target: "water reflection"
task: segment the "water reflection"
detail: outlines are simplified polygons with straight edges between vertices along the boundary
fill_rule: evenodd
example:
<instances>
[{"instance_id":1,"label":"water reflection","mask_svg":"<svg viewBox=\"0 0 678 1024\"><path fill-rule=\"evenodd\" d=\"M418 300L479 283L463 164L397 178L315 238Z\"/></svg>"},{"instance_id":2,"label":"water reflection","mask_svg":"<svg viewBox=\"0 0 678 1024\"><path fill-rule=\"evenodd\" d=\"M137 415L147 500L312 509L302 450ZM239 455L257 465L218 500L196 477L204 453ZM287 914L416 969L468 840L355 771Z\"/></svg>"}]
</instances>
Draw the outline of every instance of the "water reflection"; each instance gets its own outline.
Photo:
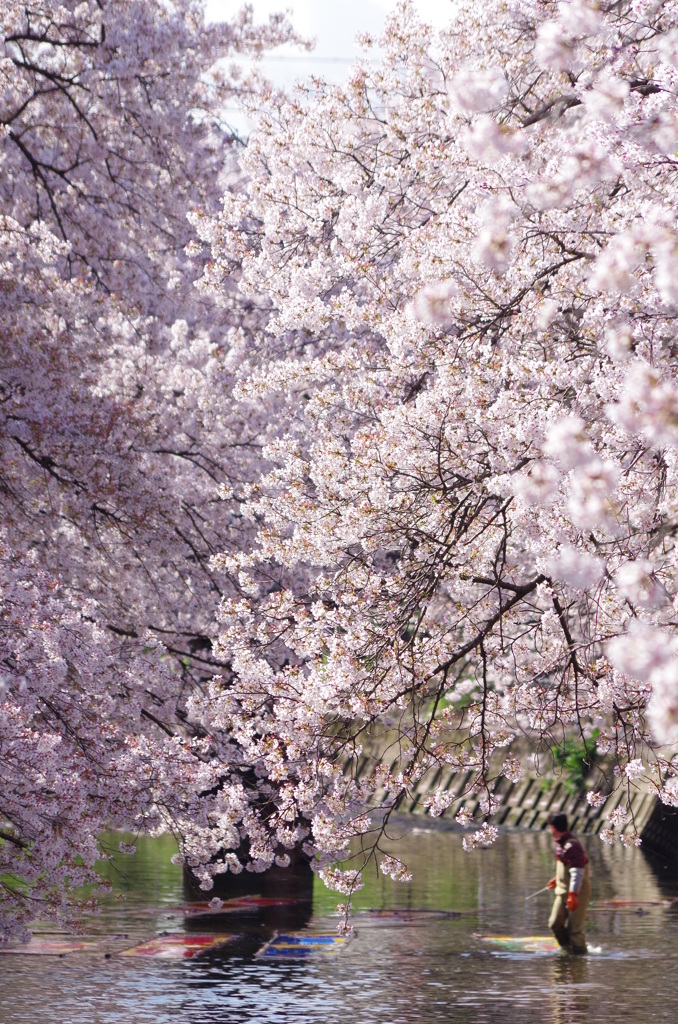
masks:
<instances>
[{"instance_id":1,"label":"water reflection","mask_svg":"<svg viewBox=\"0 0 678 1024\"><path fill-rule=\"evenodd\" d=\"M374 873L356 901L356 937L335 955L311 955L301 960L260 960L255 956L274 931L332 932L336 899L315 882L312 903L300 890L277 893L295 902L254 905L214 916L189 914L180 870L171 866L168 843L140 844L140 857L124 860L116 869L116 886L126 894L125 902L112 901L87 929L94 944L89 951L61 957L6 955L0 959L0 1020L5 1024L221 1024L405 1024L416 1021L482 1024L519 1020L523 1024L568 1024L678 1020L678 914L668 901L675 893L675 872L647 861L639 850L608 849L593 837L586 842L593 869L594 900L587 929L593 955L576 959L561 953L542 955L494 949L477 938L482 933L545 934L550 902L548 894L526 902L524 898L551 877L551 838L543 834L503 834L495 847L466 856L457 833L406 834L400 849L416 874L412 884L397 886ZM206 930L238 936L233 943L207 951L196 958L176 961L118 957L118 951L164 931L188 934ZM659 969L663 980L661 998L647 986ZM605 903L617 897L644 903Z\"/></svg>"},{"instance_id":2,"label":"water reflection","mask_svg":"<svg viewBox=\"0 0 678 1024\"><path fill-rule=\"evenodd\" d=\"M564 956L552 957L551 972L552 1013L550 1020L553 1024L573 1024L578 1021L589 1020L591 1011L591 996L588 958Z\"/></svg>"}]
</instances>

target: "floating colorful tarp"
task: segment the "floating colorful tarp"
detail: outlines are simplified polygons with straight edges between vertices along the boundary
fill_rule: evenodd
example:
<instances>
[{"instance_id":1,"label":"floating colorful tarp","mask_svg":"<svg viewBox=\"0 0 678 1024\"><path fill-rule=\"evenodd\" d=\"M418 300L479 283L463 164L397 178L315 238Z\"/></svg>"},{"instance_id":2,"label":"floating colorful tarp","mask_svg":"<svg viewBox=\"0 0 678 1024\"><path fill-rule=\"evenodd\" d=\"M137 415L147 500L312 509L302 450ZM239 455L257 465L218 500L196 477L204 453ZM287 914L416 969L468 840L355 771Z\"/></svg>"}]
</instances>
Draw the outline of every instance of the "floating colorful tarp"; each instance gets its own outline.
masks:
<instances>
[{"instance_id":1,"label":"floating colorful tarp","mask_svg":"<svg viewBox=\"0 0 678 1024\"><path fill-rule=\"evenodd\" d=\"M540 953L555 952L560 948L553 936L520 936L498 935L475 935L476 939L499 948L516 952L536 952Z\"/></svg>"},{"instance_id":2,"label":"floating colorful tarp","mask_svg":"<svg viewBox=\"0 0 678 1024\"><path fill-rule=\"evenodd\" d=\"M29 942L24 944L0 946L0 954L38 955L52 955L60 956L70 953L83 951L94 947L94 943L68 937L60 938L52 938L37 936L33 936Z\"/></svg>"},{"instance_id":3,"label":"floating colorful tarp","mask_svg":"<svg viewBox=\"0 0 678 1024\"><path fill-rule=\"evenodd\" d=\"M338 952L346 941L345 937L334 934L323 934L292 933L278 935L264 945L256 954L256 958L306 958L317 954L324 955Z\"/></svg>"},{"instance_id":4,"label":"floating colorful tarp","mask_svg":"<svg viewBox=\"0 0 678 1024\"><path fill-rule=\"evenodd\" d=\"M621 910L640 911L649 910L654 908L661 909L665 909L676 905L676 900L671 898L656 900L629 900L613 898L611 899L592 901L589 905L589 910Z\"/></svg>"},{"instance_id":5,"label":"floating colorful tarp","mask_svg":"<svg viewBox=\"0 0 678 1024\"><path fill-rule=\"evenodd\" d=\"M235 936L224 934L197 934L178 933L159 935L131 948L120 951L119 956L139 956L170 959L180 959L193 957L197 954L234 941Z\"/></svg>"},{"instance_id":6,"label":"floating colorful tarp","mask_svg":"<svg viewBox=\"0 0 678 1024\"><path fill-rule=\"evenodd\" d=\"M300 901L289 898L268 898L254 895L235 898L223 901L217 905L207 901L195 902L185 904L180 908L183 913L187 915L219 914L245 912L253 912L266 907L291 905Z\"/></svg>"}]
</instances>

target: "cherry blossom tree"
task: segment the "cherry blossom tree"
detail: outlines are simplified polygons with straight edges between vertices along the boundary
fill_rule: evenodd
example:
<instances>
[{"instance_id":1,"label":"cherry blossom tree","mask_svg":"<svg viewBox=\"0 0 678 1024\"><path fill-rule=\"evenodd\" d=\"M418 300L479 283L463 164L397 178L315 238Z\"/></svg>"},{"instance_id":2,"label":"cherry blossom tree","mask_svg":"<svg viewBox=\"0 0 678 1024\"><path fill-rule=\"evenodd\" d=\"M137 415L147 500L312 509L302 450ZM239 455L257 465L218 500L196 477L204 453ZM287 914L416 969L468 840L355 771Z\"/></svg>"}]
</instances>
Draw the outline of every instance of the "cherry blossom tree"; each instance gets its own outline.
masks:
<instances>
[{"instance_id":1,"label":"cherry blossom tree","mask_svg":"<svg viewBox=\"0 0 678 1024\"><path fill-rule=\"evenodd\" d=\"M241 347L235 395L252 416L277 406L278 426L263 454L268 463L259 480L233 488L243 514L257 530L252 550L226 551L212 563L239 593L223 597L218 652L237 675L192 698L189 712L207 728L230 731L273 800L259 816L261 858L310 820L307 850L328 883L350 895L360 884L360 867L376 852L389 815L422 778L471 770L485 823L464 840L468 848L493 839L494 783L502 774L515 781L524 769L511 746L525 736L540 757L570 734L587 737L595 727L611 772L589 796L596 803L605 784L634 788L642 777L667 804L677 804L678 672L676 631L678 391L676 381L678 5L672 0L461 0L448 30L434 34L404 2L386 24L381 66L358 62L342 87L314 83L268 105L243 157L247 184L226 194L221 215L195 221L214 258L202 278L206 291L237 279L240 296L266 311L266 324ZM355 870L336 869L356 835L364 844ZM432 784L428 805L435 816L449 806L450 794ZM393 857L380 861L385 873L407 878L406 867ZM627 814L623 806L602 837L613 842ZM368 769L355 770L361 752L369 756ZM638 843L631 823L621 838Z\"/></svg>"},{"instance_id":2,"label":"cherry blossom tree","mask_svg":"<svg viewBox=\"0 0 678 1024\"><path fill-rule=\"evenodd\" d=\"M462 0L449 30L436 35L403 3L386 25L381 66L357 63L341 88L314 81L287 99L214 65L225 54L260 50L291 35L283 21L256 30L247 10L230 25L205 31L197 1L44 3L35 9L6 0L3 8L0 343L2 347L2 700L0 721L2 933L20 932L36 914L66 915L73 885L90 878L104 823L177 832L181 859L207 887L222 872L284 866L301 846L328 884L351 895L392 814L418 782L444 772L472 772L484 819L466 846L492 841L496 778L518 779L523 769L513 745L526 736L539 757L569 734L596 738L612 768L601 786L650 784L667 804L678 804L674 517L677 402L673 332L677 247L674 215L678 8L667 0L493 0L482 6ZM244 150L225 132L218 113L236 93L258 111L259 127ZM357 835L364 841L355 869L337 869ZM431 781L430 813L444 812L450 795ZM379 866L395 878L407 878L407 867L390 855ZM623 805L603 837L612 840L625 824ZM211 649L217 601L222 635Z\"/></svg>"},{"instance_id":3,"label":"cherry blossom tree","mask_svg":"<svg viewBox=\"0 0 678 1024\"><path fill-rule=\"evenodd\" d=\"M236 173L239 142L224 122L224 108L261 86L257 72L245 76L223 62L241 53L252 57L293 35L284 18L256 27L247 7L229 24L207 27L197 0L89 0L27 4L4 0L0 68L0 500L2 512L2 557L0 717L0 937L20 932L35 916L66 914L73 886L91 878L100 830L111 823L139 830L193 829L202 859L233 843L230 809L247 805L240 774L223 790L223 776L233 743L186 725L185 698L219 667L211 651L215 604L224 588L208 565L211 554L247 544L243 522L216 490L252 478L267 425L231 402L225 338L258 316L224 294L216 301L192 286L201 264L184 251L192 236L188 212L217 213L220 194Z\"/></svg>"}]
</instances>

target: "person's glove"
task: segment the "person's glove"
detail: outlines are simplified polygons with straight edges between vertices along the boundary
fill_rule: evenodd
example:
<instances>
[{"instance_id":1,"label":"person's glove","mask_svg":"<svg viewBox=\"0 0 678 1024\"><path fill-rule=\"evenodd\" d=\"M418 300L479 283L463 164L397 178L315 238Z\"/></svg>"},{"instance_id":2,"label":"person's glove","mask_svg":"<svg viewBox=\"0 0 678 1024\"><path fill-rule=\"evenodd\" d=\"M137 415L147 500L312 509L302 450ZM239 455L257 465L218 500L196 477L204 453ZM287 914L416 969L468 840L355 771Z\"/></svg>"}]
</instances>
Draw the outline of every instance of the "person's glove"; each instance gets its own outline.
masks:
<instances>
[{"instance_id":1,"label":"person's glove","mask_svg":"<svg viewBox=\"0 0 678 1024\"><path fill-rule=\"evenodd\" d=\"M547 888L552 890L555 889L556 885L556 878L554 877L555 878L550 879L547 884Z\"/></svg>"},{"instance_id":2,"label":"person's glove","mask_svg":"<svg viewBox=\"0 0 678 1024\"><path fill-rule=\"evenodd\" d=\"M568 894L566 904L568 911L574 911L578 910L579 902L577 893L571 891Z\"/></svg>"}]
</instances>

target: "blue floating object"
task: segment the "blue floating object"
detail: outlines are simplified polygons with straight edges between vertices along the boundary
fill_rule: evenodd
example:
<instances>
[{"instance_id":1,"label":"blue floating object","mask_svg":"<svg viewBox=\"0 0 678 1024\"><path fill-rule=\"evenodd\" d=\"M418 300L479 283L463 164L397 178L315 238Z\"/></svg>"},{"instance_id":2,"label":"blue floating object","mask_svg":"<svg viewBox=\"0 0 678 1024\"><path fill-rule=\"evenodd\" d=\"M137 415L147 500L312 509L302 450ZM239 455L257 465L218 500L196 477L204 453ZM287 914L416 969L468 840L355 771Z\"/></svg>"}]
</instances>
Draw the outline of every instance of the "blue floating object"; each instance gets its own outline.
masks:
<instances>
[{"instance_id":1,"label":"blue floating object","mask_svg":"<svg viewBox=\"0 0 678 1024\"><path fill-rule=\"evenodd\" d=\"M345 937L332 934L289 933L277 936L264 945L255 956L259 958L271 958L306 957L318 953L338 952L345 942Z\"/></svg>"}]
</instances>

